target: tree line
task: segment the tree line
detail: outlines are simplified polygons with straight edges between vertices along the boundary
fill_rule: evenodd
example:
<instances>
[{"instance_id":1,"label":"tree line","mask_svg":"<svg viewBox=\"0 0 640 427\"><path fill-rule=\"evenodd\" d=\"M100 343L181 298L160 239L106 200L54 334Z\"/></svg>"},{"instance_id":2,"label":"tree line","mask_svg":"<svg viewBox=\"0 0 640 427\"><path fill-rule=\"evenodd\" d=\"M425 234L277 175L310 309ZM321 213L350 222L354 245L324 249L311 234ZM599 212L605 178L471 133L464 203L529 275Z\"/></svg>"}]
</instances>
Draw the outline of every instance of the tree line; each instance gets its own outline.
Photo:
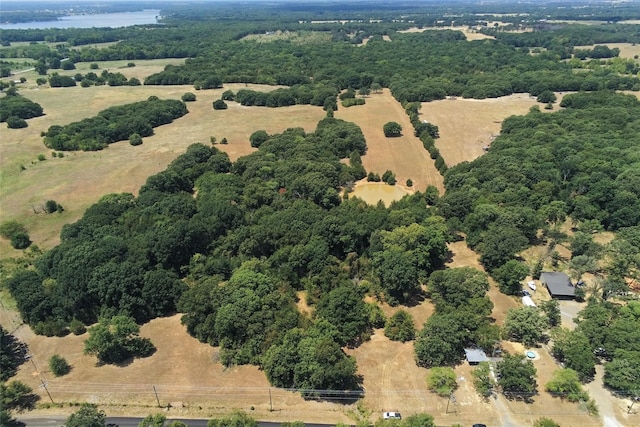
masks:
<instances>
[{"instance_id":1,"label":"tree line","mask_svg":"<svg viewBox=\"0 0 640 427\"><path fill-rule=\"evenodd\" d=\"M153 135L153 128L161 125L170 123L175 119L184 116L188 111L184 102L177 100L161 100L153 95L147 100L120 106L111 107L100 112L96 116L66 125L53 125L43 134L45 146L57 150L68 151L75 150L94 151L103 149L112 143L128 139L134 134L144 137Z\"/></svg>"}]
</instances>

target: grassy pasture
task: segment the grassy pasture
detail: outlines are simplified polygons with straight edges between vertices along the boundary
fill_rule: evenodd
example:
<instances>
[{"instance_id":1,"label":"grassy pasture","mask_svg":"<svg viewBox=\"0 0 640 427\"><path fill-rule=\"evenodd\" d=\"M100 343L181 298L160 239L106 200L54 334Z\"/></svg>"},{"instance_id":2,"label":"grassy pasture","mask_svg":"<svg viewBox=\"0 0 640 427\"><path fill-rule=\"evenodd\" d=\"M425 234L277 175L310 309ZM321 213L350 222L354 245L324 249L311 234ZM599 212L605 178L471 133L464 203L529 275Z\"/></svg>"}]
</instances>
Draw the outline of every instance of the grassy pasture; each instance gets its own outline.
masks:
<instances>
[{"instance_id":1,"label":"grassy pasture","mask_svg":"<svg viewBox=\"0 0 640 427\"><path fill-rule=\"evenodd\" d=\"M605 45L611 49L617 48L620 49L619 57L626 59L634 59L637 61L639 60L633 57L640 56L640 45L629 43L603 43L598 45ZM596 45L588 45L586 46L576 46L575 49L593 49Z\"/></svg>"},{"instance_id":2,"label":"grassy pasture","mask_svg":"<svg viewBox=\"0 0 640 427\"><path fill-rule=\"evenodd\" d=\"M290 127L302 127L311 132L326 113L321 108L309 106L295 106L277 109L258 107L243 107L236 103L229 103L229 110L213 111L212 104L227 88L235 91L246 86L229 84L224 89L196 91L190 86L89 87L59 88L37 87L20 89L21 94L42 105L46 115L28 121L30 127L23 129L8 129L4 123L0 130L0 217L2 221L16 219L25 224L33 241L41 247L49 248L57 244L62 225L76 221L86 209L105 194L123 192L136 192L149 176L162 170L191 144L196 142L209 143L211 135L219 141L226 137L229 144L217 146L234 160L253 151L249 143L249 135L260 128L270 133L279 133ZM144 100L153 95L163 99L178 99L187 91L196 93L197 101L188 104L189 113L171 124L156 128L154 136L145 138L142 146L132 147L125 141L113 144L104 150L96 152L65 152L64 158L53 158L50 150L43 145L40 134L54 124L65 124L93 116L108 107ZM37 211L50 198L62 204L66 210L61 214L34 213L34 207ZM18 255L5 240L0 239L0 251L3 257ZM268 86L250 85L255 90L272 90ZM46 156L46 161L38 161L37 156L42 153Z\"/></svg>"}]
</instances>

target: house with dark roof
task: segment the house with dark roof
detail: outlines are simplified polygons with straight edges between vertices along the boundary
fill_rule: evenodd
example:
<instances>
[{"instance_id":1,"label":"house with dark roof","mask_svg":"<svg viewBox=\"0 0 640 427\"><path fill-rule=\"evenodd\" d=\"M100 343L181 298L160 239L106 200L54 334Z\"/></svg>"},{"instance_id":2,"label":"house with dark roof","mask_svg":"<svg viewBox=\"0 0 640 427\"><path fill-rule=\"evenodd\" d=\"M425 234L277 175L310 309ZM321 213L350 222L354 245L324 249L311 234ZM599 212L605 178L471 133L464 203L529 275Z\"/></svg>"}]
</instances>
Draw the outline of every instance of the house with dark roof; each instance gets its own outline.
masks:
<instances>
[{"instance_id":1,"label":"house with dark roof","mask_svg":"<svg viewBox=\"0 0 640 427\"><path fill-rule=\"evenodd\" d=\"M548 290L552 298L563 299L575 299L575 288L567 274L562 272L542 272L540 276L540 281Z\"/></svg>"}]
</instances>

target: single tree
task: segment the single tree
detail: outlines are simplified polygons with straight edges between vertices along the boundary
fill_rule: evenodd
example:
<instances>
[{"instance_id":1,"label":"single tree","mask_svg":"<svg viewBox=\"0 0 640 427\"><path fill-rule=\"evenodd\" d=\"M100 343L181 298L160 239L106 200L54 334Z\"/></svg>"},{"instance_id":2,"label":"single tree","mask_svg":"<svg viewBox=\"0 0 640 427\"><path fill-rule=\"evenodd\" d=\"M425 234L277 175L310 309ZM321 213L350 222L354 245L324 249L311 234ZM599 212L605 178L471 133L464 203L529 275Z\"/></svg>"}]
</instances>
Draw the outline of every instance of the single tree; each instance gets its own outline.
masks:
<instances>
[{"instance_id":1,"label":"single tree","mask_svg":"<svg viewBox=\"0 0 640 427\"><path fill-rule=\"evenodd\" d=\"M536 101L542 103L547 103L551 104L555 102L557 99L556 95L552 91L548 90L545 90L538 95Z\"/></svg>"},{"instance_id":2,"label":"single tree","mask_svg":"<svg viewBox=\"0 0 640 427\"><path fill-rule=\"evenodd\" d=\"M213 102L213 109L216 110L224 110L228 108L228 105L221 99L219 99Z\"/></svg>"},{"instance_id":3,"label":"single tree","mask_svg":"<svg viewBox=\"0 0 640 427\"><path fill-rule=\"evenodd\" d=\"M497 363L497 369L499 376L498 384L506 395L521 395L525 397L532 395L536 390L536 369L531 361L526 359L524 355L516 354L517 355L506 354L501 362Z\"/></svg>"},{"instance_id":4,"label":"single tree","mask_svg":"<svg viewBox=\"0 0 640 427\"><path fill-rule=\"evenodd\" d=\"M269 134L264 130L257 130L251 134L249 138L251 146L257 148L259 148L262 144L263 143L269 139Z\"/></svg>"},{"instance_id":5,"label":"single tree","mask_svg":"<svg viewBox=\"0 0 640 427\"><path fill-rule=\"evenodd\" d=\"M484 397L490 396L493 390L494 386L494 381L492 377L491 370L489 362L481 362L477 367L477 368L472 371L474 388L475 387L477 392Z\"/></svg>"},{"instance_id":6,"label":"single tree","mask_svg":"<svg viewBox=\"0 0 640 427\"><path fill-rule=\"evenodd\" d=\"M85 354L89 354L96 355L99 361L106 363L120 363L133 356L145 357L152 354L155 348L148 338L140 338L138 335L140 327L135 323L133 318L125 316L115 316L109 319L102 318L99 323L89 329L89 337L85 342Z\"/></svg>"},{"instance_id":7,"label":"single tree","mask_svg":"<svg viewBox=\"0 0 640 427\"><path fill-rule=\"evenodd\" d=\"M404 342L413 340L415 336L415 328L411 314L404 310L399 310L387 320L384 331L385 335L391 340Z\"/></svg>"},{"instance_id":8,"label":"single tree","mask_svg":"<svg viewBox=\"0 0 640 427\"><path fill-rule=\"evenodd\" d=\"M67 361L61 356L55 353L49 360L49 367L52 373L57 377L65 375L70 372L71 368Z\"/></svg>"},{"instance_id":9,"label":"single tree","mask_svg":"<svg viewBox=\"0 0 640 427\"><path fill-rule=\"evenodd\" d=\"M582 390L577 372L569 368L554 370L552 379L544 385L547 391L564 399L565 398L572 402L581 401L588 401L588 394Z\"/></svg>"},{"instance_id":10,"label":"single tree","mask_svg":"<svg viewBox=\"0 0 640 427\"><path fill-rule=\"evenodd\" d=\"M435 367L431 369L427 379L427 385L430 390L434 391L441 396L449 396L457 388L456 375L453 369L449 367Z\"/></svg>"},{"instance_id":11,"label":"single tree","mask_svg":"<svg viewBox=\"0 0 640 427\"><path fill-rule=\"evenodd\" d=\"M395 122L387 122L383 127L383 131L385 136L388 137L397 137L401 136L402 132L402 127L399 123Z\"/></svg>"},{"instance_id":12,"label":"single tree","mask_svg":"<svg viewBox=\"0 0 640 427\"><path fill-rule=\"evenodd\" d=\"M552 300L544 301L538 305L542 311L543 311L547 318L548 324L550 327L554 327L560 325L561 319L561 313L559 303L556 299L550 299Z\"/></svg>"},{"instance_id":13,"label":"single tree","mask_svg":"<svg viewBox=\"0 0 640 427\"><path fill-rule=\"evenodd\" d=\"M196 101L196 95L191 92L187 92L183 94L181 98L183 102L192 102Z\"/></svg>"},{"instance_id":14,"label":"single tree","mask_svg":"<svg viewBox=\"0 0 640 427\"><path fill-rule=\"evenodd\" d=\"M498 283L501 292L508 295L520 295L522 292L522 286L521 282L527 275L529 271L528 267L522 262L515 260L510 260L498 268L492 271L492 275Z\"/></svg>"},{"instance_id":15,"label":"single tree","mask_svg":"<svg viewBox=\"0 0 640 427\"><path fill-rule=\"evenodd\" d=\"M511 309L508 311L504 326L504 332L508 338L522 343L528 346L534 345L542 341L544 332L547 326L547 319L541 315L537 308L533 307L520 307L522 308Z\"/></svg>"},{"instance_id":16,"label":"single tree","mask_svg":"<svg viewBox=\"0 0 640 427\"><path fill-rule=\"evenodd\" d=\"M70 415L65 423L65 427L105 427L106 414L101 410L98 409L97 405L88 403L83 403L80 409L76 412Z\"/></svg>"},{"instance_id":17,"label":"single tree","mask_svg":"<svg viewBox=\"0 0 640 427\"><path fill-rule=\"evenodd\" d=\"M551 419L543 417L538 419L534 422L534 427L560 427L560 425Z\"/></svg>"},{"instance_id":18,"label":"single tree","mask_svg":"<svg viewBox=\"0 0 640 427\"><path fill-rule=\"evenodd\" d=\"M163 427L166 420L166 416L162 414L157 414L151 415L151 414L147 416L138 424L138 427Z\"/></svg>"},{"instance_id":19,"label":"single tree","mask_svg":"<svg viewBox=\"0 0 640 427\"><path fill-rule=\"evenodd\" d=\"M137 146L142 145L143 141L142 137L137 133L134 133L130 135L129 140L130 145L135 146Z\"/></svg>"}]
</instances>

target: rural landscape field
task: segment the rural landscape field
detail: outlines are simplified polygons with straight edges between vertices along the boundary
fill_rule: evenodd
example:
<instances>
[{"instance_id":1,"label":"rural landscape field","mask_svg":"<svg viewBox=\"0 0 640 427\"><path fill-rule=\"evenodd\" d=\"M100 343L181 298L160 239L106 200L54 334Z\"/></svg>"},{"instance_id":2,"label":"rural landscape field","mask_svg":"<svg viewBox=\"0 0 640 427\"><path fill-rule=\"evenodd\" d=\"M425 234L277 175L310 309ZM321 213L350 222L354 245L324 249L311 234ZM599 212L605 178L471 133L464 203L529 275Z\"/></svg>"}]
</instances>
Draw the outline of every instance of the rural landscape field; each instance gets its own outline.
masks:
<instances>
[{"instance_id":1,"label":"rural landscape field","mask_svg":"<svg viewBox=\"0 0 640 427\"><path fill-rule=\"evenodd\" d=\"M615 16L600 4L521 9L509 3L487 6L471 1L397 5L321 2L306 4L255 2L255 8L223 2L184 2L178 5L158 1L160 24L117 28L3 29L0 35L0 324L2 328L2 427L49 417L53 426L105 426L105 416L223 419L241 411L254 420L366 426L630 426L640 424L640 158L639 3L617 4ZM15 3L3 19L13 24L52 20L60 11ZM77 5L80 14L141 13L143 5L123 1L121 6ZM560 273L569 280L569 295L559 294L544 272ZM382 419L386 412L401 412L403 421ZM477 350L484 361L466 361ZM97 424L81 419L86 410Z\"/></svg>"}]
</instances>

